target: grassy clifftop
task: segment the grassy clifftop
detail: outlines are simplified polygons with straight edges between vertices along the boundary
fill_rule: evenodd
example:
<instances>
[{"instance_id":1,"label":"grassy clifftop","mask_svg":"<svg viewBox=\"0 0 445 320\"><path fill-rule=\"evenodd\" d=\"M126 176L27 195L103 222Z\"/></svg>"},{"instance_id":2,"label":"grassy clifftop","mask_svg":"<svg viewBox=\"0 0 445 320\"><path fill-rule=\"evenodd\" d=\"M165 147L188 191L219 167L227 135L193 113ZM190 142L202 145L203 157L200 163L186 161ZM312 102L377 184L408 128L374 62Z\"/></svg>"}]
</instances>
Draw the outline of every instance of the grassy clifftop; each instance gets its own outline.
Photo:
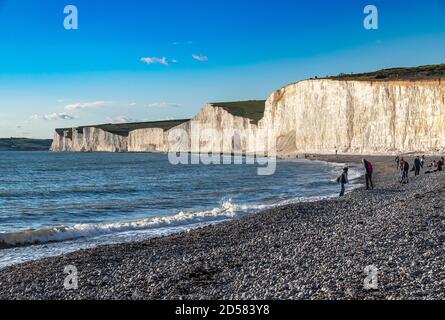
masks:
<instances>
[{"instance_id":1,"label":"grassy clifftop","mask_svg":"<svg viewBox=\"0 0 445 320\"><path fill-rule=\"evenodd\" d=\"M213 106L222 108L233 115L246 118L251 119L253 124L257 124L259 120L263 119L265 109L265 105L266 101L264 100L248 100L250 101L226 102L222 102L212 103Z\"/></svg>"},{"instance_id":2,"label":"grassy clifftop","mask_svg":"<svg viewBox=\"0 0 445 320\"><path fill-rule=\"evenodd\" d=\"M53 141L49 139L47 140L33 139L23 138L0 138L0 151L48 151Z\"/></svg>"},{"instance_id":3,"label":"grassy clifftop","mask_svg":"<svg viewBox=\"0 0 445 320\"><path fill-rule=\"evenodd\" d=\"M353 74L341 74L337 76L327 77L327 79L342 80L360 80L364 81L368 80L379 80L383 81L392 80L424 80L445 78L445 64L440 64L438 65L429 65L416 67L383 69L378 71L365 73Z\"/></svg>"},{"instance_id":4,"label":"grassy clifftop","mask_svg":"<svg viewBox=\"0 0 445 320\"><path fill-rule=\"evenodd\" d=\"M80 131L87 127L93 127L98 128L111 133L122 136L128 136L130 131L139 129L156 128L168 130L190 120L172 120L170 121L144 122L131 123L117 124L105 124L99 125L83 126L74 128ZM72 128L59 128L55 130L58 134L62 135L64 131L68 131L68 137L72 137Z\"/></svg>"},{"instance_id":5,"label":"grassy clifftop","mask_svg":"<svg viewBox=\"0 0 445 320\"><path fill-rule=\"evenodd\" d=\"M112 124L106 124L86 126L82 126L75 128L80 131L87 127L93 127L101 129L108 132L122 136L128 136L130 131L140 129L155 128L159 128L166 131L186 122L190 119L183 119L181 120L162 121L152 122L140 122L134 123ZM235 116L244 117L252 120L252 123L256 124L263 118L265 107L265 100L248 100L250 101L226 102L212 103L213 106L222 108ZM67 131L67 137L72 138L72 128L59 128L55 131L60 135Z\"/></svg>"}]
</instances>

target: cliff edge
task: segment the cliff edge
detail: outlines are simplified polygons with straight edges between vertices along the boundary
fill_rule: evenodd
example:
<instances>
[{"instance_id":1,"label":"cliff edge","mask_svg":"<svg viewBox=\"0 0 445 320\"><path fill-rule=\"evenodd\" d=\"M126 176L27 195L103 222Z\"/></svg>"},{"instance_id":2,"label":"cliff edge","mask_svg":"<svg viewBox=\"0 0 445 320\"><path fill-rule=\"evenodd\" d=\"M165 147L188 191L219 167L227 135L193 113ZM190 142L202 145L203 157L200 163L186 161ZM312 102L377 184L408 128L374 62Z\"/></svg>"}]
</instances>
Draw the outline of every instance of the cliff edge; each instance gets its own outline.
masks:
<instances>
[{"instance_id":1,"label":"cliff edge","mask_svg":"<svg viewBox=\"0 0 445 320\"><path fill-rule=\"evenodd\" d=\"M127 124L124 129L108 125L56 130L51 151L159 152L178 151L209 151L231 153L239 149L244 153L254 152L264 148L257 141L275 139L278 156L290 156L307 153L320 154L331 154L335 153L356 154L435 153L445 152L445 65L402 69L398 68L357 75L342 75L330 78L304 80L287 86L275 92L265 101L245 101L207 104L191 121L182 120L165 125L161 123ZM179 129L187 132L190 138L198 138L198 144L188 141L176 142L171 138L172 132ZM200 123L199 128L194 130L193 123ZM211 137L205 135L211 129Z\"/></svg>"}]
</instances>

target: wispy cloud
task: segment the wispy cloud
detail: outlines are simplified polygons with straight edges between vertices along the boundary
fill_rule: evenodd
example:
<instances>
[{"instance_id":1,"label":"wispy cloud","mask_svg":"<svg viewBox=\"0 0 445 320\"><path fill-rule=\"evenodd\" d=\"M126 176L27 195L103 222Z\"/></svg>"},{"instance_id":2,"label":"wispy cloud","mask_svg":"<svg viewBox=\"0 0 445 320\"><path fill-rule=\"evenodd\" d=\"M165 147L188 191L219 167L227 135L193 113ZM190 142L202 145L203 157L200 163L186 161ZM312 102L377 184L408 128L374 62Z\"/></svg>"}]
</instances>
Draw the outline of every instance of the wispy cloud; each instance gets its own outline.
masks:
<instances>
[{"instance_id":1,"label":"wispy cloud","mask_svg":"<svg viewBox=\"0 0 445 320\"><path fill-rule=\"evenodd\" d=\"M129 123L134 122L138 122L138 120L133 118L122 115L120 116L112 117L108 117L106 121L114 124Z\"/></svg>"},{"instance_id":2,"label":"wispy cloud","mask_svg":"<svg viewBox=\"0 0 445 320\"><path fill-rule=\"evenodd\" d=\"M65 108L67 110L78 110L85 109L98 108L105 107L108 103L104 101L93 101L95 102L91 102L75 103L66 105Z\"/></svg>"},{"instance_id":3,"label":"wispy cloud","mask_svg":"<svg viewBox=\"0 0 445 320\"><path fill-rule=\"evenodd\" d=\"M167 108L176 107L180 107L180 105L175 103L163 102L158 102L156 103L152 103L147 105L146 107L150 109Z\"/></svg>"},{"instance_id":4,"label":"wispy cloud","mask_svg":"<svg viewBox=\"0 0 445 320\"><path fill-rule=\"evenodd\" d=\"M145 63L148 64L161 64L167 66L169 65L169 63L166 57L161 58L153 57L142 57L140 60Z\"/></svg>"},{"instance_id":5,"label":"wispy cloud","mask_svg":"<svg viewBox=\"0 0 445 320\"><path fill-rule=\"evenodd\" d=\"M194 44L194 42L190 40L188 41L183 42L179 41L173 42L172 44L176 46L177 45L181 45L183 44L190 45Z\"/></svg>"},{"instance_id":6,"label":"wispy cloud","mask_svg":"<svg viewBox=\"0 0 445 320\"><path fill-rule=\"evenodd\" d=\"M66 113L51 113L53 114L41 115L34 115L30 118L33 120L54 121L61 120L71 120L75 119L75 117Z\"/></svg>"},{"instance_id":7,"label":"wispy cloud","mask_svg":"<svg viewBox=\"0 0 445 320\"><path fill-rule=\"evenodd\" d=\"M192 57L194 59L202 62L206 62L210 60L209 59L207 56L199 54L200 55L196 54L193 54Z\"/></svg>"}]
</instances>

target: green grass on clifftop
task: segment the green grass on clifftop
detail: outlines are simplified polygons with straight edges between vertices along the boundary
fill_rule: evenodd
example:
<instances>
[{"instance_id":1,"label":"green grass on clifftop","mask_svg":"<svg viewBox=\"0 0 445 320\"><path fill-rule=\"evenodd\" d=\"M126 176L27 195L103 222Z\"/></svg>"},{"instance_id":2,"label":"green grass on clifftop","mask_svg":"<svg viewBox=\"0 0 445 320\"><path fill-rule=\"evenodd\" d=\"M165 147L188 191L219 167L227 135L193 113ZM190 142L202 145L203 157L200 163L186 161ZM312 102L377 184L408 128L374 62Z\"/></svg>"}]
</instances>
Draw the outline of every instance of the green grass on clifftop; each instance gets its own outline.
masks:
<instances>
[{"instance_id":1,"label":"green grass on clifftop","mask_svg":"<svg viewBox=\"0 0 445 320\"><path fill-rule=\"evenodd\" d=\"M353 74L341 74L337 76L327 77L327 79L342 80L353 80L364 81L379 80L383 81L392 80L424 80L445 78L445 64L441 64L437 65L429 65L416 67L404 68L397 68L383 69L378 71L365 73Z\"/></svg>"},{"instance_id":2,"label":"green grass on clifftop","mask_svg":"<svg viewBox=\"0 0 445 320\"><path fill-rule=\"evenodd\" d=\"M213 106L222 108L231 114L237 116L246 118L251 119L253 124L257 124L264 116L265 106L266 100L250 100L248 101L228 102L224 102L212 103Z\"/></svg>"},{"instance_id":3,"label":"green grass on clifftop","mask_svg":"<svg viewBox=\"0 0 445 320\"><path fill-rule=\"evenodd\" d=\"M49 139L47 140L33 139L23 138L0 138L0 151L48 151L53 141Z\"/></svg>"},{"instance_id":4,"label":"green grass on clifftop","mask_svg":"<svg viewBox=\"0 0 445 320\"><path fill-rule=\"evenodd\" d=\"M105 124L99 125L83 126L74 128L80 131L87 127L93 127L98 128L111 133L122 136L128 136L130 131L139 129L156 128L168 130L190 120L171 120L169 121L145 122L130 123L118 124ZM72 128L59 128L55 131L60 135L62 135L64 131L68 131L68 137L72 136Z\"/></svg>"}]
</instances>

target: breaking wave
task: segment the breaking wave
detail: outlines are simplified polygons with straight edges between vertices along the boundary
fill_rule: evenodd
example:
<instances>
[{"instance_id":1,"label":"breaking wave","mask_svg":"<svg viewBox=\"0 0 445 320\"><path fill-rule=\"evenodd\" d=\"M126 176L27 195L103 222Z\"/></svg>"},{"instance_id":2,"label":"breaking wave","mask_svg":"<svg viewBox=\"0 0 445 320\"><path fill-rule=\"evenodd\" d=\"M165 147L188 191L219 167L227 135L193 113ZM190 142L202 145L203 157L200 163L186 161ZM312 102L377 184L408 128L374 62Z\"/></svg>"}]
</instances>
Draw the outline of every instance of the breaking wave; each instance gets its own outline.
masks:
<instances>
[{"instance_id":1,"label":"breaking wave","mask_svg":"<svg viewBox=\"0 0 445 320\"><path fill-rule=\"evenodd\" d=\"M0 249L10 248L22 246L36 245L54 242L58 242L83 238L93 238L99 236L126 232L152 230L156 229L182 227L216 223L240 217L277 206L303 202L316 201L336 196L332 195L315 197L296 197L269 204L251 205L238 205L233 203L231 199L222 202L221 206L214 209L194 212L186 212L182 211L172 216L167 216L155 217L134 221L97 224L77 224L70 226L64 226L35 230L27 230L10 233L6 233L0 234Z\"/></svg>"}]
</instances>

